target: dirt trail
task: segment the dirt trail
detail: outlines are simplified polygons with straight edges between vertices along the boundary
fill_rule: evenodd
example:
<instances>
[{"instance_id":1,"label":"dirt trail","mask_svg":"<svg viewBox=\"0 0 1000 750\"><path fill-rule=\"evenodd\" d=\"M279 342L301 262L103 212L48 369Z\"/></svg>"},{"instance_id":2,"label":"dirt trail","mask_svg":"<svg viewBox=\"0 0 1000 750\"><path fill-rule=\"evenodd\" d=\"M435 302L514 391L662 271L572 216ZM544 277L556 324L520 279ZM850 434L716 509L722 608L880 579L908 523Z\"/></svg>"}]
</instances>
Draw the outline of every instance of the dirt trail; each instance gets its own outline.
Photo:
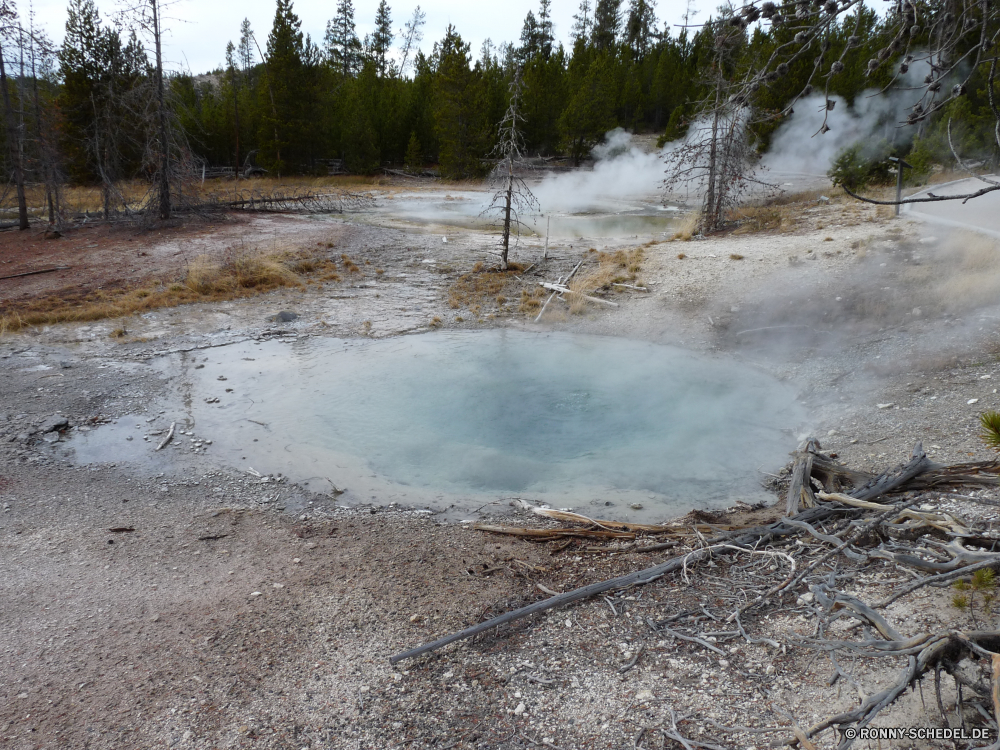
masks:
<instances>
[{"instance_id":1,"label":"dirt trail","mask_svg":"<svg viewBox=\"0 0 1000 750\"><path fill-rule=\"evenodd\" d=\"M215 465L210 453L168 452L159 466L75 465L71 459L72 434L127 415L155 418L170 384L157 354L255 336L389 336L443 327L534 326L511 306L449 307L451 286L484 255L486 238L474 233L450 235L325 220L277 218L180 231L139 243L150 259L276 237L308 245L334 238L331 254L349 253L362 272L338 282L230 302L159 310L129 320L125 339L108 337L118 321L63 325L6 336L0 344L0 745L12 748L513 748L517 747L606 748L630 746L641 730L690 712L685 734L728 747L763 747L762 735L721 734L704 719L737 725L787 725L787 711L803 726L875 689L884 673L861 667L859 688L827 685L828 669L795 652L723 638L726 657L650 631L645 619L661 620L685 608L718 607L729 592L724 569L689 586L680 576L544 616L392 669L387 656L545 595L536 585L562 591L656 562L651 556L594 554L577 545L565 550L492 536L379 502L356 510L339 509L335 498ZM558 306L539 325L680 344L703 351L726 350L800 384L822 443L857 468L883 468L905 458L917 438L941 462L990 457L976 437L979 410L998 407L994 325L978 266L918 225L883 221L867 209L817 203L798 209L788 231L648 246L642 278L652 291L615 294L622 307L572 316ZM942 592L930 591L888 611L894 622L931 626L966 625ZM807 608L794 604L746 623L767 638L811 629ZM566 246L523 281L524 288L567 272L582 255ZM855 590L887 590L897 575L889 565L856 570ZM886 718L891 723L925 725L937 720L913 696ZM58 411L73 425L61 441L49 445L36 426ZM930 257L965 286L947 287L925 272ZM3 295L40 294L39 280L4 287ZM281 326L266 319L279 310L295 311L299 320ZM55 242L83 252L85 232ZM118 258L119 245L110 239L97 249ZM533 240L522 251L531 260L541 247ZM992 525L996 514L977 512L979 521ZM510 509L514 523L537 523ZM620 671L642 649L635 668Z\"/></svg>"}]
</instances>

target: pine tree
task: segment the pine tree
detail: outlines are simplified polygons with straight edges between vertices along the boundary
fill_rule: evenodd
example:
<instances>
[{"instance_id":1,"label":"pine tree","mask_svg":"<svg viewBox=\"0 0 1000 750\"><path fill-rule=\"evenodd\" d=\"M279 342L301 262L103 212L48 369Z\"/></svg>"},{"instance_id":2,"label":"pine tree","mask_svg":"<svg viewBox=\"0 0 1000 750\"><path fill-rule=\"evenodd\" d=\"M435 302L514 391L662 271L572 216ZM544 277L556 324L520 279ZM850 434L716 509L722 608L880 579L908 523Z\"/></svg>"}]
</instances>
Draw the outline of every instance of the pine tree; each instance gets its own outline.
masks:
<instances>
[{"instance_id":1,"label":"pine tree","mask_svg":"<svg viewBox=\"0 0 1000 750\"><path fill-rule=\"evenodd\" d=\"M288 168L292 150L301 145L299 139L303 123L304 88L303 35L300 29L301 22L293 9L292 0L277 0L275 18L267 41L266 62L266 91L270 106L263 109L269 114L264 119L261 135L264 159L272 169L280 174Z\"/></svg>"},{"instance_id":2,"label":"pine tree","mask_svg":"<svg viewBox=\"0 0 1000 750\"><path fill-rule=\"evenodd\" d=\"M467 176L476 171L477 141L479 136L475 97L475 75L470 68L470 46L462 40L455 28L449 24L444 39L435 45L434 54L436 66L434 107L435 129L439 143L439 163L442 176L455 178Z\"/></svg>"},{"instance_id":3,"label":"pine tree","mask_svg":"<svg viewBox=\"0 0 1000 750\"><path fill-rule=\"evenodd\" d=\"M89 181L97 176L94 162L95 152L87 146L93 137L96 116L94 102L99 86L99 77L104 67L104 53L106 42L99 14L93 0L71 0L68 8L64 42L59 54L60 74L63 80L59 103L63 116L63 151L67 156L66 169L71 179L76 182Z\"/></svg>"},{"instance_id":4,"label":"pine tree","mask_svg":"<svg viewBox=\"0 0 1000 750\"><path fill-rule=\"evenodd\" d=\"M410 136L404 161L405 168L408 172L415 173L422 169L423 160L420 143L418 139L415 131L413 131Z\"/></svg>"},{"instance_id":5,"label":"pine tree","mask_svg":"<svg viewBox=\"0 0 1000 750\"><path fill-rule=\"evenodd\" d=\"M546 60L551 56L554 39L554 26L551 17L551 0L540 0L540 4L538 18L538 32L540 52Z\"/></svg>"},{"instance_id":6,"label":"pine tree","mask_svg":"<svg viewBox=\"0 0 1000 750\"><path fill-rule=\"evenodd\" d=\"M540 52L540 29L533 12L529 10L525 18L522 28L520 39L520 46L518 52L519 58L523 62L533 57Z\"/></svg>"},{"instance_id":7,"label":"pine tree","mask_svg":"<svg viewBox=\"0 0 1000 750\"><path fill-rule=\"evenodd\" d=\"M392 29L391 9L387 4L386 0L381 0L377 10L375 21L375 29L371 37L369 53L375 64L380 76L386 76L390 69L388 54L394 40Z\"/></svg>"},{"instance_id":8,"label":"pine tree","mask_svg":"<svg viewBox=\"0 0 1000 750\"><path fill-rule=\"evenodd\" d=\"M356 26L354 16L354 9L352 0L338 0L335 17L328 22L326 30L325 41L326 53L331 64L342 76L347 77L354 75L360 68L362 53L362 45L356 34Z\"/></svg>"},{"instance_id":9,"label":"pine tree","mask_svg":"<svg viewBox=\"0 0 1000 750\"><path fill-rule=\"evenodd\" d=\"M245 18L241 24L240 31L240 39L237 48L237 58L239 66L244 75L249 74L255 62L256 58L254 52L255 43L253 33L249 19Z\"/></svg>"},{"instance_id":10,"label":"pine tree","mask_svg":"<svg viewBox=\"0 0 1000 750\"><path fill-rule=\"evenodd\" d=\"M640 60L646 57L652 46L656 25L655 0L630 0L629 10L625 33L627 46L632 50L634 59Z\"/></svg>"},{"instance_id":11,"label":"pine tree","mask_svg":"<svg viewBox=\"0 0 1000 750\"><path fill-rule=\"evenodd\" d=\"M599 51L611 52L618 40L621 24L621 17L620 10L621 0L597 0L594 12L592 39L595 48Z\"/></svg>"},{"instance_id":12,"label":"pine tree","mask_svg":"<svg viewBox=\"0 0 1000 750\"><path fill-rule=\"evenodd\" d=\"M578 12L573 17L574 23L571 29L571 37L574 43L574 48L581 44L586 44L590 39L591 32L593 27L593 20L591 17L591 6L589 0L581 0Z\"/></svg>"}]
</instances>

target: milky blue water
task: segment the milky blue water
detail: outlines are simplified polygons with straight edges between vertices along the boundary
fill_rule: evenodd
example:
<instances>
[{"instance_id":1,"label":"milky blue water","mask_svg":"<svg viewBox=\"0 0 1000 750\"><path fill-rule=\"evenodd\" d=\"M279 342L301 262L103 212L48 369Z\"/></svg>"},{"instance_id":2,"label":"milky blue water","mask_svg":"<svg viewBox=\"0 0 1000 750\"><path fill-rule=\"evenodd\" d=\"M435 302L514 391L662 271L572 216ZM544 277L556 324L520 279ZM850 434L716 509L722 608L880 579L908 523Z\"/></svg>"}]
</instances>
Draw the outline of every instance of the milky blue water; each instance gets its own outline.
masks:
<instances>
[{"instance_id":1,"label":"milky blue water","mask_svg":"<svg viewBox=\"0 0 1000 750\"><path fill-rule=\"evenodd\" d=\"M332 484L349 488L342 501L410 504L462 514L512 496L624 519L666 517L691 508L727 505L735 499L761 499L760 471L774 471L795 447L794 430L804 419L793 387L732 359L701 356L673 347L616 338L572 334L491 330L463 332L438 332L380 340L309 339L295 343L249 342L193 354L181 364L184 396L198 435L215 439L210 452L215 459L267 473L281 472L322 492Z\"/></svg>"}]
</instances>

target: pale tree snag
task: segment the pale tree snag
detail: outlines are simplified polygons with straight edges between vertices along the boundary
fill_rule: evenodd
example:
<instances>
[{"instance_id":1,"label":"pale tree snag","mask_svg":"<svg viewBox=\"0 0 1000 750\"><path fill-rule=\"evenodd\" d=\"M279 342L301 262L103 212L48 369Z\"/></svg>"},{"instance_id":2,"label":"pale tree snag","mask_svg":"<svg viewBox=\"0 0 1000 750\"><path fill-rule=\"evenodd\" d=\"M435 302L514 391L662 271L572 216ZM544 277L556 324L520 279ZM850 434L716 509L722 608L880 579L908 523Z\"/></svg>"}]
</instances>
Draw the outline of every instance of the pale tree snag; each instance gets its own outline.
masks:
<instances>
[{"instance_id":1,"label":"pale tree snag","mask_svg":"<svg viewBox=\"0 0 1000 750\"><path fill-rule=\"evenodd\" d=\"M161 38L162 34L160 6L159 0L149 0L151 15L151 31L154 37L155 51L155 77L159 139L159 170L158 181L159 215L162 220L168 220L171 215L171 201L169 179L169 145L167 133L167 121L164 90L162 52Z\"/></svg>"},{"instance_id":2,"label":"pale tree snag","mask_svg":"<svg viewBox=\"0 0 1000 750\"><path fill-rule=\"evenodd\" d=\"M743 83L734 83L728 79L726 71L739 56L745 43L744 33L728 24L724 15L712 23L717 26L710 67L709 94L699 105L689 130L682 143L672 150L666 158L665 188L669 191L692 191L700 196L701 204L698 226L700 234L723 228L728 212L743 200L752 187L756 187L761 197L778 191L756 177L760 157L751 136L751 128L757 114L747 99L739 94Z\"/></svg>"},{"instance_id":3,"label":"pale tree snag","mask_svg":"<svg viewBox=\"0 0 1000 750\"><path fill-rule=\"evenodd\" d=\"M495 190L491 204L482 212L499 214L497 223L501 229L500 256L499 268L503 271L507 270L512 230L518 238L523 224L520 218L522 213L539 210L539 204L523 179L516 175L516 168L521 161L524 146L521 128L524 118L520 110L520 101L522 90L521 70L517 69L510 85L510 103L499 129L499 139L493 154L499 159L488 181Z\"/></svg>"}]
</instances>

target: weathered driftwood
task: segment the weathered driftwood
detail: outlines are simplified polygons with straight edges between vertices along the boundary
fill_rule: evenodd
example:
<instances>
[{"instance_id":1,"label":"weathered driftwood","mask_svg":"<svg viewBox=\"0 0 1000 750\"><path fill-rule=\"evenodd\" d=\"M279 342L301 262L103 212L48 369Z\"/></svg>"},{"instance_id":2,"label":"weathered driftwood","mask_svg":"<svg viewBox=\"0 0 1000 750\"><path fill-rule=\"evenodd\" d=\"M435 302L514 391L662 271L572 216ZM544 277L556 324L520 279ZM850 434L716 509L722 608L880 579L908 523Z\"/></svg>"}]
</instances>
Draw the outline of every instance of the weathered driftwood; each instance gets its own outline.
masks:
<instances>
[{"instance_id":1,"label":"weathered driftwood","mask_svg":"<svg viewBox=\"0 0 1000 750\"><path fill-rule=\"evenodd\" d=\"M633 532L572 528L537 529L531 528L503 526L476 523L473 528L477 530L493 533L531 538L537 541L551 541L559 538L570 537L605 539L623 539L632 540L637 536Z\"/></svg>"},{"instance_id":2,"label":"weathered driftwood","mask_svg":"<svg viewBox=\"0 0 1000 750\"><path fill-rule=\"evenodd\" d=\"M173 437L176 423L172 422L170 426L167 434L161 443L157 446L155 450L158 451L165 447L168 443L169 444Z\"/></svg>"},{"instance_id":3,"label":"weathered driftwood","mask_svg":"<svg viewBox=\"0 0 1000 750\"><path fill-rule=\"evenodd\" d=\"M558 294L570 294L579 296L589 301L600 303L608 306L617 307L617 303L600 298L591 296L571 289L565 285L548 282L539 282L539 285Z\"/></svg>"},{"instance_id":4,"label":"weathered driftwood","mask_svg":"<svg viewBox=\"0 0 1000 750\"><path fill-rule=\"evenodd\" d=\"M565 278L561 277L557 280L557 284L567 284L581 266L584 261L580 260L570 273ZM558 292L553 291L546 300L541 309L534 322L538 322L544 313L548 305Z\"/></svg>"},{"instance_id":5,"label":"weathered driftwood","mask_svg":"<svg viewBox=\"0 0 1000 750\"><path fill-rule=\"evenodd\" d=\"M804 503L806 507L813 507L815 503L815 497L810 483L815 454L819 449L819 443L813 439L808 439L797 453L791 476L791 480L786 500L786 515L790 517L798 513L800 506Z\"/></svg>"}]
</instances>

